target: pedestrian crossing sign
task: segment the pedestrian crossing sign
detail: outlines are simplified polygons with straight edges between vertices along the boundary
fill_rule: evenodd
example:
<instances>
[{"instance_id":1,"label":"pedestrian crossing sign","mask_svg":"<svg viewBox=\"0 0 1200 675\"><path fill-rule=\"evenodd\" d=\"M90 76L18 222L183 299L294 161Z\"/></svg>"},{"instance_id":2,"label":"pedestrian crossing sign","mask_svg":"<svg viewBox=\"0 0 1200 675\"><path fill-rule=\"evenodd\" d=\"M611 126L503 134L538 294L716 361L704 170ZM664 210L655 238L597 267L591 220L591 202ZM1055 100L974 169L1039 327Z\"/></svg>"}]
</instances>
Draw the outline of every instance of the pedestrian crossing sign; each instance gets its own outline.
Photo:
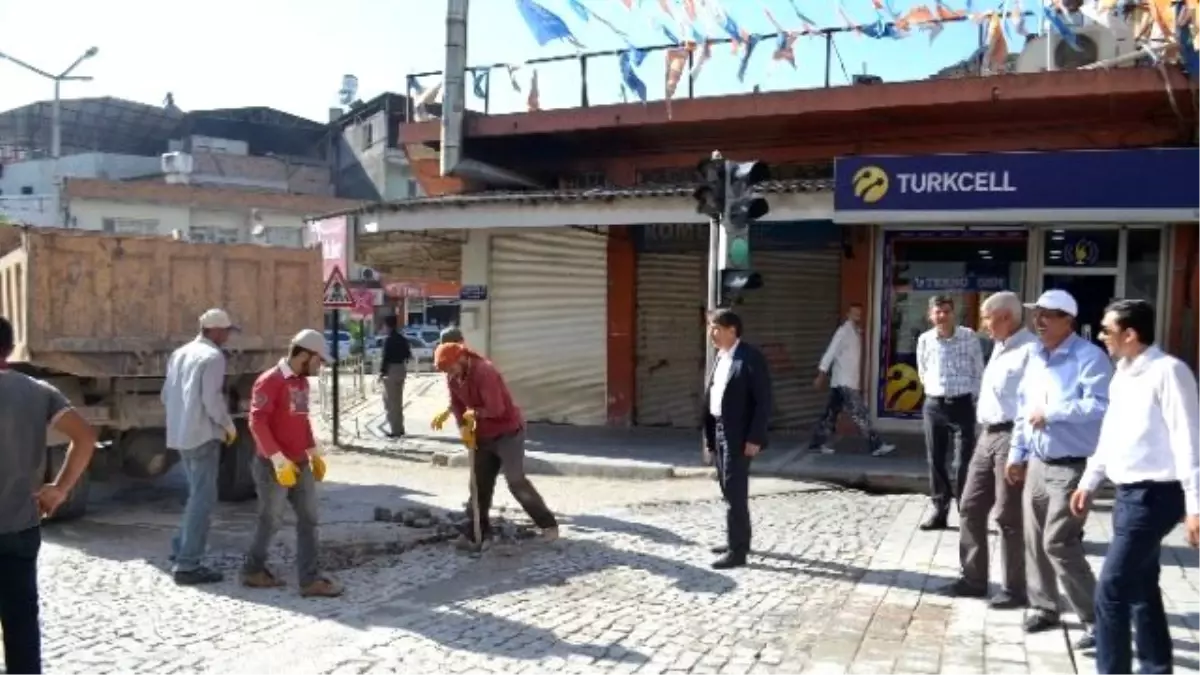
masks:
<instances>
[{"instance_id":1,"label":"pedestrian crossing sign","mask_svg":"<svg viewBox=\"0 0 1200 675\"><path fill-rule=\"evenodd\" d=\"M354 307L354 301L344 275L339 267L334 267L324 287L323 302L326 309L339 309L350 308Z\"/></svg>"}]
</instances>

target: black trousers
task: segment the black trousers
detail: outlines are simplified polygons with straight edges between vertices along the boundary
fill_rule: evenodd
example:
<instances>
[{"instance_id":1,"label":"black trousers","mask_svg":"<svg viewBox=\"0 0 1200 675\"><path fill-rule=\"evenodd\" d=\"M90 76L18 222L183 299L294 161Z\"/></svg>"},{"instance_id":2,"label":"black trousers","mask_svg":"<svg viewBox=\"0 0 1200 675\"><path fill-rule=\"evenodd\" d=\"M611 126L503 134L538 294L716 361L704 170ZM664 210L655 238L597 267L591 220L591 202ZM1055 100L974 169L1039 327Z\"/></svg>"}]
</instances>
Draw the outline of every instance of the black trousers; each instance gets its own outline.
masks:
<instances>
[{"instance_id":1,"label":"black trousers","mask_svg":"<svg viewBox=\"0 0 1200 675\"><path fill-rule=\"evenodd\" d=\"M0 534L0 628L3 632L4 660L6 672L12 674L38 674L42 673L37 572L37 558L41 543L40 528L35 527L20 532Z\"/></svg>"},{"instance_id":2,"label":"black trousers","mask_svg":"<svg viewBox=\"0 0 1200 675\"><path fill-rule=\"evenodd\" d=\"M944 516L948 513L952 501L957 502L966 483L969 466L964 454L973 452L976 444L976 414L974 401L969 394L955 397L926 397L923 409L923 424L929 470L931 500L938 515ZM948 464L952 450L954 462L957 468L955 481L951 482ZM954 444L956 435L959 442Z\"/></svg>"},{"instance_id":3,"label":"black trousers","mask_svg":"<svg viewBox=\"0 0 1200 675\"><path fill-rule=\"evenodd\" d=\"M748 554L751 546L751 524L748 501L748 482L751 459L745 455L743 446L737 442L732 445L726 435L723 423L718 419L715 424L714 437L717 446L714 461L723 497L727 504L727 544L730 552L736 554Z\"/></svg>"}]
</instances>

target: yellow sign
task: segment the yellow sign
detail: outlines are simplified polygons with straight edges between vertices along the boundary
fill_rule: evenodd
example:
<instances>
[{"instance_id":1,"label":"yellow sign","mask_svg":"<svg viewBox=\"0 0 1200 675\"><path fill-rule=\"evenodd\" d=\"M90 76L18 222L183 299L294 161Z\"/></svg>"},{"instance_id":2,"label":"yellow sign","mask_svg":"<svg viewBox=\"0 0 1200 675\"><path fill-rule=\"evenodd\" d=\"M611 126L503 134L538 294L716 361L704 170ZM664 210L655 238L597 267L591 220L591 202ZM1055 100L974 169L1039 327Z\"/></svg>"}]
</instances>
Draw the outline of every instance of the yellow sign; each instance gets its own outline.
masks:
<instances>
[{"instance_id":1,"label":"yellow sign","mask_svg":"<svg viewBox=\"0 0 1200 675\"><path fill-rule=\"evenodd\" d=\"M884 170L876 166L867 166L858 170L853 176L851 182L855 196L867 204L873 204L882 199L888 192L890 183L888 175Z\"/></svg>"},{"instance_id":2,"label":"yellow sign","mask_svg":"<svg viewBox=\"0 0 1200 675\"><path fill-rule=\"evenodd\" d=\"M884 390L884 404L885 410L896 412L909 412L916 411L923 395L923 391L916 369L906 364L894 364L887 370L887 379Z\"/></svg>"}]
</instances>

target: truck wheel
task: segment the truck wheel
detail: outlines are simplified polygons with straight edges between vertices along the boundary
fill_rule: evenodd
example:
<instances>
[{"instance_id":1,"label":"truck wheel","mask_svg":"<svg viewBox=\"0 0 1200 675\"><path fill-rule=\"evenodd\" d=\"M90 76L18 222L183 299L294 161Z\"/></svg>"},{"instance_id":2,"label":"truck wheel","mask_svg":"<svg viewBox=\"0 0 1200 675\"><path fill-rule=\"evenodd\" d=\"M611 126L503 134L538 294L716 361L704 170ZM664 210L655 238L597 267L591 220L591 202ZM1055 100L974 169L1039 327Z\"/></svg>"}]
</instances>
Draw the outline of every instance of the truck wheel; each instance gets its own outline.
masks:
<instances>
[{"instance_id":1,"label":"truck wheel","mask_svg":"<svg viewBox=\"0 0 1200 675\"><path fill-rule=\"evenodd\" d=\"M52 522L63 522L78 519L86 514L88 497L90 490L90 471L85 470L77 482L67 499L60 507L48 520ZM55 478L65 462L67 446L60 445L47 448L47 466L45 482L50 482Z\"/></svg>"},{"instance_id":2,"label":"truck wheel","mask_svg":"<svg viewBox=\"0 0 1200 675\"><path fill-rule=\"evenodd\" d=\"M178 452L166 448L166 430L149 428L124 431L115 443L123 474L138 479L153 479L166 474L180 459Z\"/></svg>"},{"instance_id":3,"label":"truck wheel","mask_svg":"<svg viewBox=\"0 0 1200 675\"><path fill-rule=\"evenodd\" d=\"M218 499L227 502L241 502L255 498L256 492L251 470L252 462L256 454L255 444L250 434L248 425L243 419L235 420L238 437L236 442L231 446L222 446L218 483Z\"/></svg>"}]
</instances>

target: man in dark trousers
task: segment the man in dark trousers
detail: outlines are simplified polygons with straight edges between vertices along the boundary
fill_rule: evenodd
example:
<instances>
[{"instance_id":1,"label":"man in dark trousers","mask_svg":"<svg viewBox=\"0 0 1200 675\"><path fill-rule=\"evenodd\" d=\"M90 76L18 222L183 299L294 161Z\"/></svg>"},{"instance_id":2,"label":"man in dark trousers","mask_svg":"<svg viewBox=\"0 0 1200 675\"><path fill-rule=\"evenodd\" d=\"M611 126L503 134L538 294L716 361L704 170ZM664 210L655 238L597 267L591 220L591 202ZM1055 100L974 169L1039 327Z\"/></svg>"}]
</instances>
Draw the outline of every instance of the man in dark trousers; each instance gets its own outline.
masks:
<instances>
[{"instance_id":1,"label":"man in dark trousers","mask_svg":"<svg viewBox=\"0 0 1200 675\"><path fill-rule=\"evenodd\" d=\"M714 547L714 552L723 555L712 563L713 569L728 569L745 565L751 544L751 525L748 501L748 480L751 461L767 444L767 429L772 406L772 389L767 361L757 348L741 341L742 323L738 315L727 309L719 309L709 316L709 335L717 354L705 388L703 422L704 460L706 464L715 462L722 493L727 505L727 545Z\"/></svg>"},{"instance_id":2,"label":"man in dark trousers","mask_svg":"<svg viewBox=\"0 0 1200 675\"><path fill-rule=\"evenodd\" d=\"M384 387L384 402L389 426L388 437L399 438L405 434L403 400L408 361L412 359L412 350L407 338L399 331L397 317L393 315L385 317L385 323L388 333L384 343L379 375Z\"/></svg>"},{"instance_id":3,"label":"man in dark trousers","mask_svg":"<svg viewBox=\"0 0 1200 675\"><path fill-rule=\"evenodd\" d=\"M37 559L41 543L40 521L56 511L68 498L72 489L88 467L96 445L96 434L63 394L49 384L8 368L7 359L14 347L14 329L7 319L0 317L0 631L3 635L4 665L6 673L42 673ZM46 465L48 428L70 439L65 460L55 475L49 475Z\"/></svg>"}]
</instances>

